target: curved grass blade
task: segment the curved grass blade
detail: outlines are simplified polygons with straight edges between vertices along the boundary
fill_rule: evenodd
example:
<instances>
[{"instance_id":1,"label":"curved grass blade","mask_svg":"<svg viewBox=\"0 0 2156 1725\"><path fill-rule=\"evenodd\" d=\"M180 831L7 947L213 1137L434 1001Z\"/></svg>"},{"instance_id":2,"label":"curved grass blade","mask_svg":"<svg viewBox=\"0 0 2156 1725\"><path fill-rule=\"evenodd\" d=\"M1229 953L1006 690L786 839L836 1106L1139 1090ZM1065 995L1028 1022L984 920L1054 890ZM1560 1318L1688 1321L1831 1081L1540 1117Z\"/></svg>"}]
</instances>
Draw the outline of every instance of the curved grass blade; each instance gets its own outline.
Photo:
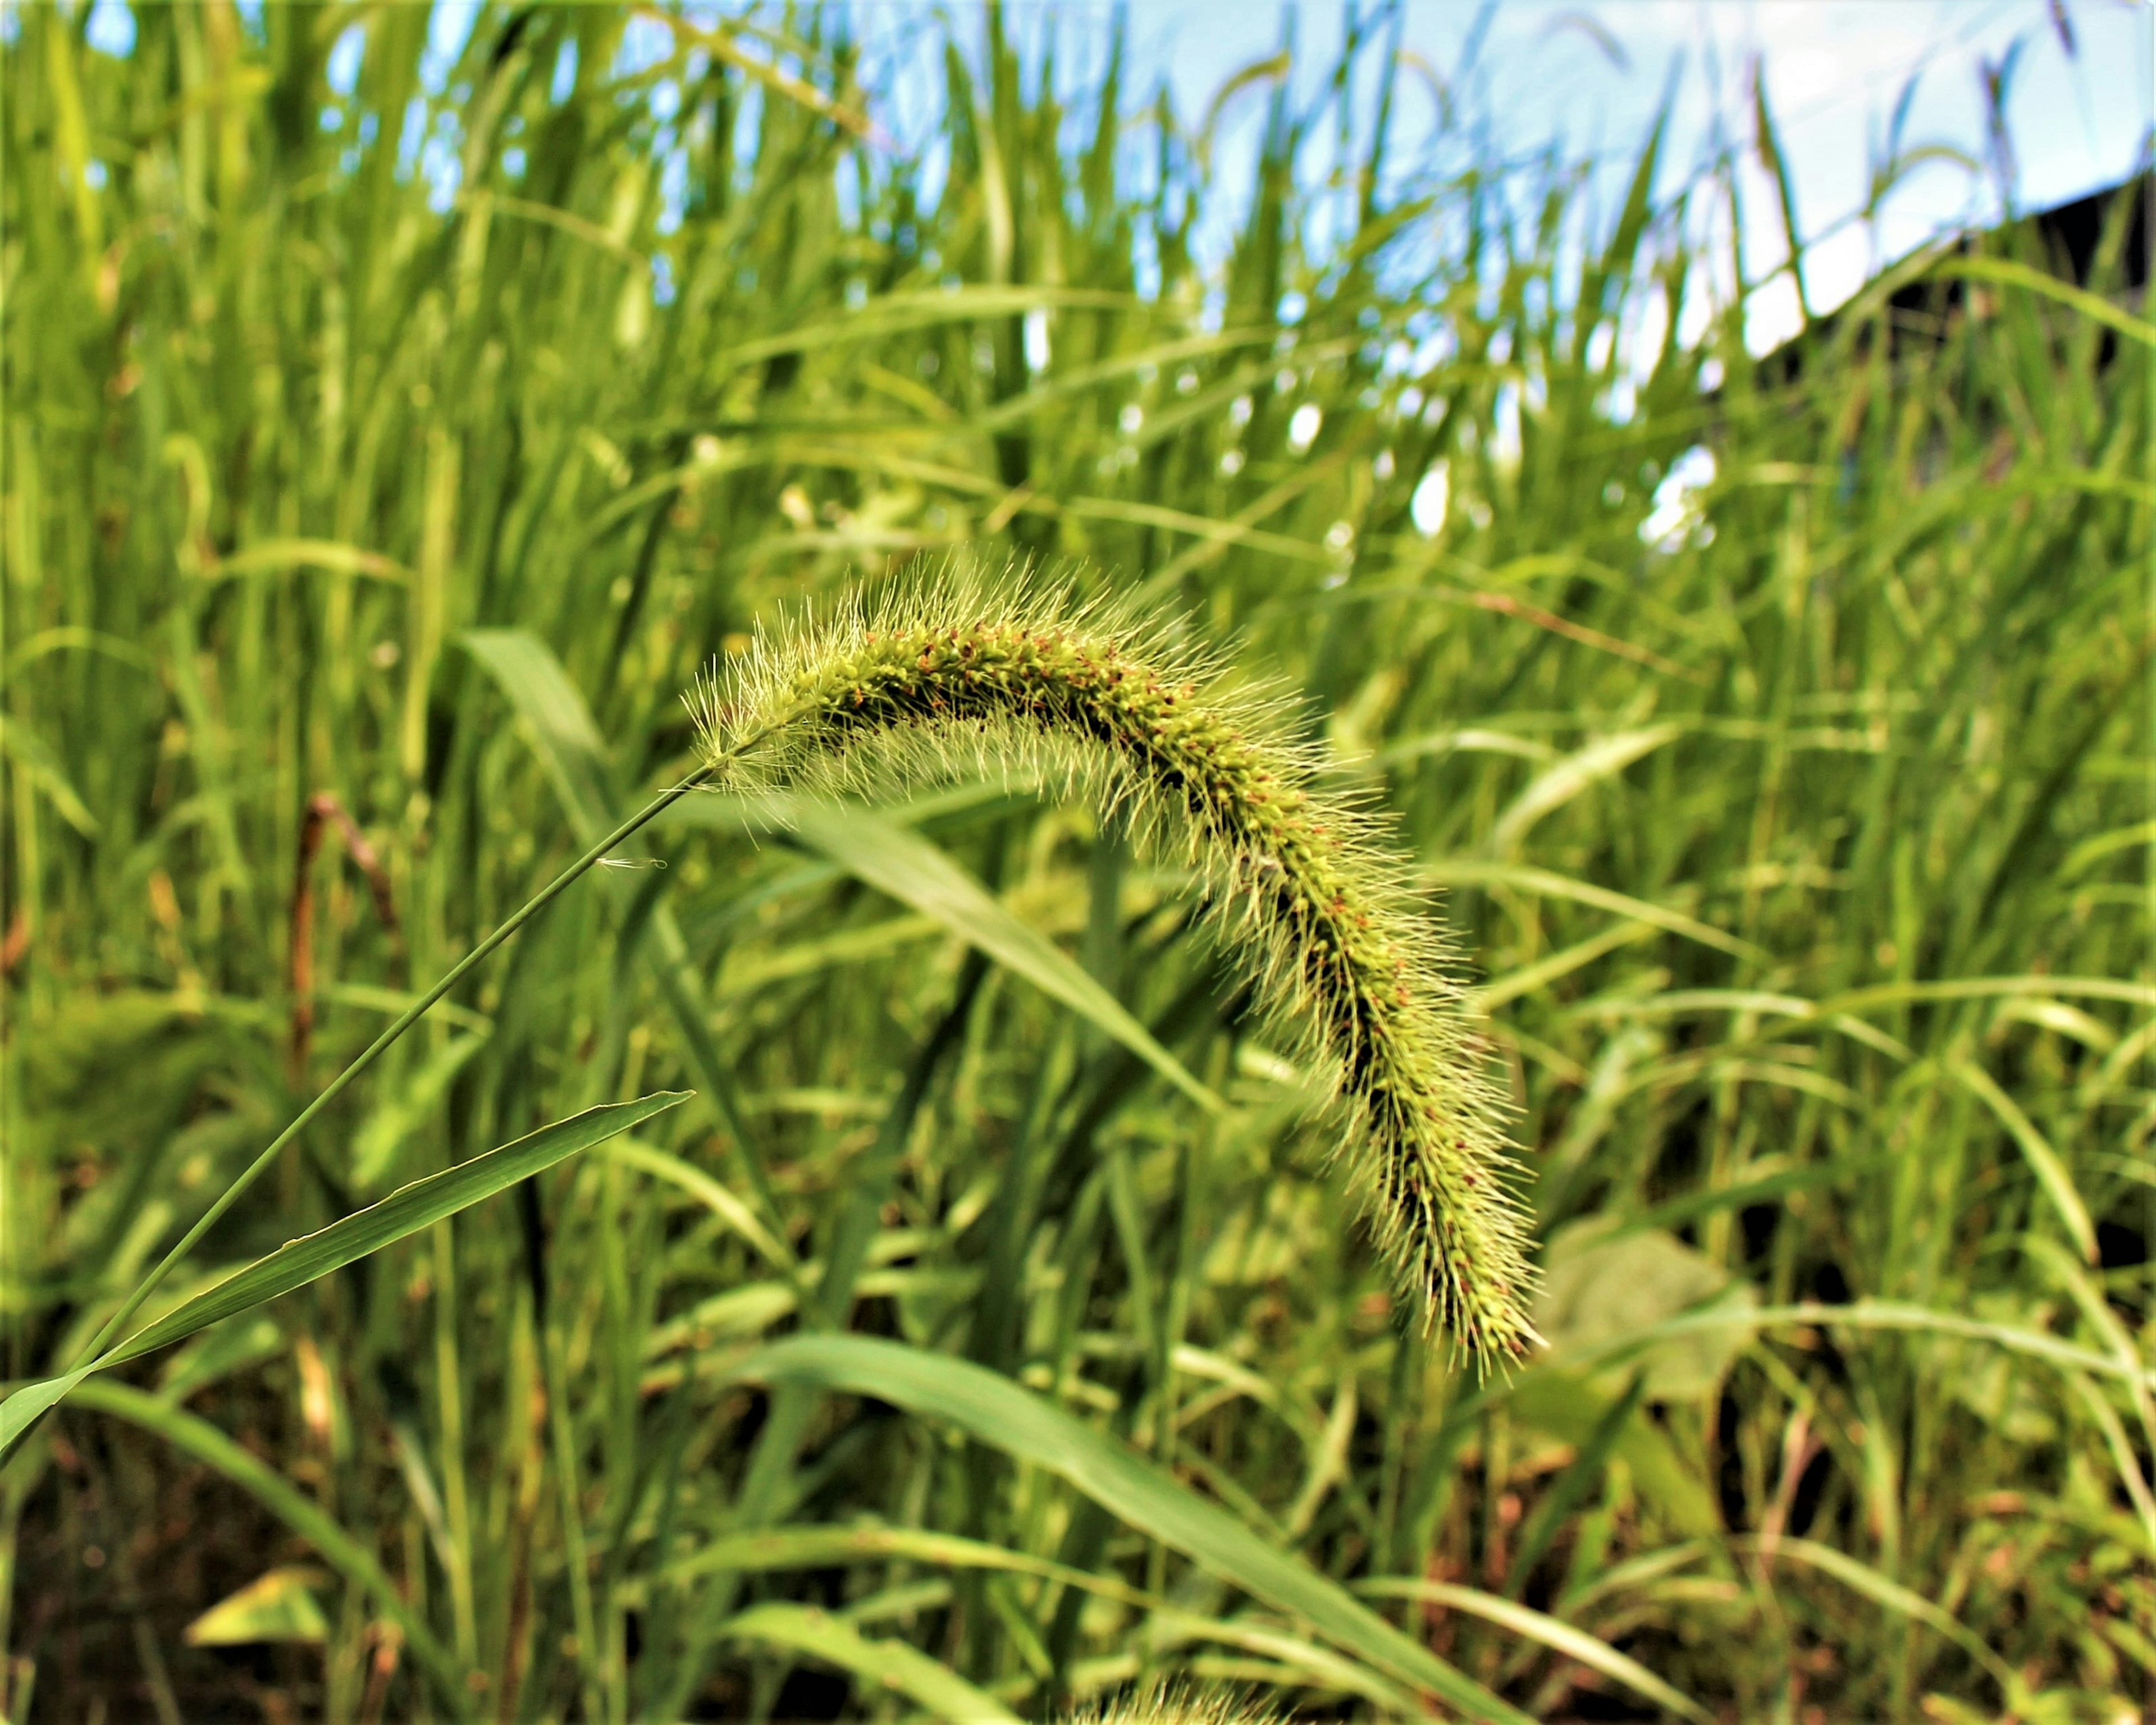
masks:
<instances>
[{"instance_id":1,"label":"curved grass blade","mask_svg":"<svg viewBox=\"0 0 2156 1725\"><path fill-rule=\"evenodd\" d=\"M846 1619L819 1609L790 1602L773 1601L755 1605L729 1620L720 1632L724 1638L757 1640L803 1653L841 1667L862 1680L868 1694L886 1689L901 1692L942 1719L988 1722L988 1725L1019 1725L1018 1716L958 1675L903 1640L866 1637Z\"/></svg>"},{"instance_id":2,"label":"curved grass blade","mask_svg":"<svg viewBox=\"0 0 2156 1725\"><path fill-rule=\"evenodd\" d=\"M1225 1101L1195 1076L1081 965L1010 911L974 877L932 841L912 830L903 814L777 793L730 797L721 793L680 805L674 824L785 829L845 872L939 923L1127 1047L1201 1106L1215 1113L1225 1111ZM962 793L969 800L1003 794L998 787L966 787Z\"/></svg>"},{"instance_id":3,"label":"curved grass blade","mask_svg":"<svg viewBox=\"0 0 2156 1725\"><path fill-rule=\"evenodd\" d=\"M1317 1683L1366 1697L1388 1710L1384 1717L1412 1717L1419 1710L1413 1694L1339 1653L1260 1625L1196 1615L1114 1577L976 1540L918 1528L826 1525L789 1527L721 1538L666 1568L659 1579L676 1584L704 1574L829 1568L886 1558L959 1570L989 1571L1029 1576L1093 1594L1149 1615L1154 1629L1167 1639L1212 1641L1260 1653L1301 1669Z\"/></svg>"},{"instance_id":4,"label":"curved grass blade","mask_svg":"<svg viewBox=\"0 0 2156 1725\"><path fill-rule=\"evenodd\" d=\"M1983 1068L1964 1058L1948 1060L1946 1069L1987 1106L2014 1140L2045 1193L2061 1217L2086 1263L2097 1264L2099 1255L2094 1223L2069 1173L2055 1150L2025 1112Z\"/></svg>"},{"instance_id":5,"label":"curved grass blade","mask_svg":"<svg viewBox=\"0 0 2156 1725\"><path fill-rule=\"evenodd\" d=\"M1225 1102L1194 1076L1088 973L1041 934L1017 918L973 876L931 841L869 810L799 798L773 798L773 813L808 845L870 886L932 917L1132 1050L1188 1096L1214 1112L1225 1111Z\"/></svg>"},{"instance_id":6,"label":"curved grass blade","mask_svg":"<svg viewBox=\"0 0 2156 1725\"><path fill-rule=\"evenodd\" d=\"M954 1424L979 1441L1055 1473L1131 1525L1141 1528L1223 1579L1310 1625L1330 1642L1380 1670L1438 1697L1474 1718L1524 1725L1527 1717L1383 1620L1334 1580L1262 1538L1229 1512L1197 1495L1127 1445L1102 1435L1010 1380L969 1362L870 1337L824 1334L794 1337L752 1355L728 1374L736 1380L798 1384L828 1391L874 1397L923 1416Z\"/></svg>"},{"instance_id":7,"label":"curved grass blade","mask_svg":"<svg viewBox=\"0 0 2156 1725\"><path fill-rule=\"evenodd\" d=\"M551 649L529 631L506 629L468 630L460 639L529 728L534 749L580 837L588 841L608 829L619 789L607 749L584 698ZM730 1140L767 1232L782 1235L781 1212L755 1137L749 1131L730 1070L719 1055L707 1019L702 989L672 907L662 900L651 910L645 957L680 1033L690 1070L701 1086L701 1097Z\"/></svg>"},{"instance_id":8,"label":"curved grass blade","mask_svg":"<svg viewBox=\"0 0 2156 1725\"><path fill-rule=\"evenodd\" d=\"M1421 877L1433 885L1449 886L1505 886L1531 893L1568 899L1655 926L1739 957L1764 963L1767 955L1755 945L1687 915L1539 867L1478 858L1448 857L1425 865Z\"/></svg>"},{"instance_id":9,"label":"curved grass blade","mask_svg":"<svg viewBox=\"0 0 2156 1725\"><path fill-rule=\"evenodd\" d=\"M464 645L488 672L530 728L534 747L580 834L594 835L609 825L616 793L603 744L584 700L551 650L534 636L522 630L486 629L469 631L462 638Z\"/></svg>"},{"instance_id":10,"label":"curved grass blade","mask_svg":"<svg viewBox=\"0 0 2156 1725\"><path fill-rule=\"evenodd\" d=\"M2070 1370L2122 1379L2156 1389L2156 1369L2138 1368L2111 1356L2069 1343L2046 1332L1977 1319L1910 1303L1865 1299L1845 1304L1812 1301L1758 1307L1721 1304L1679 1313L1634 1334L1583 1346L1568 1356L1565 1364L1578 1369L1623 1360L1670 1337L1719 1327L1802 1325L1936 1333L1980 1341ZM1483 1393L1493 1399L1505 1389Z\"/></svg>"},{"instance_id":11,"label":"curved grass blade","mask_svg":"<svg viewBox=\"0 0 2156 1725\"><path fill-rule=\"evenodd\" d=\"M122 1419L152 1434L181 1453L213 1469L246 1491L306 1542L350 1584L368 1596L375 1609L395 1625L444 1705L454 1717L466 1717L472 1694L459 1662L406 1603L402 1592L369 1551L303 1492L207 1420L129 1385L103 1378L80 1385L74 1399L78 1407Z\"/></svg>"},{"instance_id":12,"label":"curved grass blade","mask_svg":"<svg viewBox=\"0 0 2156 1725\"><path fill-rule=\"evenodd\" d=\"M1930 273L1940 275L1958 275L2021 288L2050 299L2128 338L2156 348L2156 324L2110 303L2101 295L2015 259L1994 256L1956 254L1943 259Z\"/></svg>"},{"instance_id":13,"label":"curved grass blade","mask_svg":"<svg viewBox=\"0 0 2156 1725\"><path fill-rule=\"evenodd\" d=\"M1595 1636L1553 1616L1480 1589L1416 1578L1374 1578L1356 1584L1356 1591L1367 1596L1421 1600L1468 1613L1508 1630L1623 1684L1668 1711L1705 1724L1713 1717L1707 1710L1639 1663Z\"/></svg>"},{"instance_id":14,"label":"curved grass blade","mask_svg":"<svg viewBox=\"0 0 2156 1725\"><path fill-rule=\"evenodd\" d=\"M680 1103L690 1092L659 1092L633 1102L595 1107L403 1188L316 1233L295 1240L188 1301L85 1364L59 1377L25 1384L0 1403L0 1460L10 1453L36 1419L75 1389L90 1373L125 1363L306 1284L427 1227Z\"/></svg>"},{"instance_id":15,"label":"curved grass blade","mask_svg":"<svg viewBox=\"0 0 2156 1725\"><path fill-rule=\"evenodd\" d=\"M84 838L95 838L100 826L68 779L59 757L44 740L28 727L19 717L11 720L0 715L0 755L13 760L19 771L45 795L61 818Z\"/></svg>"},{"instance_id":16,"label":"curved grass blade","mask_svg":"<svg viewBox=\"0 0 2156 1725\"><path fill-rule=\"evenodd\" d=\"M670 1183L706 1207L783 1276L793 1278L800 1269L798 1259L764 1224L751 1206L709 1174L678 1157L637 1139L623 1139L610 1145L604 1153L609 1159Z\"/></svg>"},{"instance_id":17,"label":"curved grass blade","mask_svg":"<svg viewBox=\"0 0 2156 1725\"><path fill-rule=\"evenodd\" d=\"M1985 1642L1950 1613L1922 1595L1886 1577L1848 1554L1807 1538L1788 1536L1773 1539L1747 1537L1732 1541L1734 1548L1778 1561L1788 1558L1835 1578L1874 1604L1919 1622L1953 1642L1991 1676L2014 1711L2019 1712L2023 1690L2015 1673Z\"/></svg>"},{"instance_id":18,"label":"curved grass blade","mask_svg":"<svg viewBox=\"0 0 2156 1725\"><path fill-rule=\"evenodd\" d=\"M1533 824L1598 783L1615 775L1641 757L1683 734L1683 725L1666 723L1599 738L1537 775L1496 821L1486 839L1486 849L1492 858L1507 858L1517 853Z\"/></svg>"}]
</instances>

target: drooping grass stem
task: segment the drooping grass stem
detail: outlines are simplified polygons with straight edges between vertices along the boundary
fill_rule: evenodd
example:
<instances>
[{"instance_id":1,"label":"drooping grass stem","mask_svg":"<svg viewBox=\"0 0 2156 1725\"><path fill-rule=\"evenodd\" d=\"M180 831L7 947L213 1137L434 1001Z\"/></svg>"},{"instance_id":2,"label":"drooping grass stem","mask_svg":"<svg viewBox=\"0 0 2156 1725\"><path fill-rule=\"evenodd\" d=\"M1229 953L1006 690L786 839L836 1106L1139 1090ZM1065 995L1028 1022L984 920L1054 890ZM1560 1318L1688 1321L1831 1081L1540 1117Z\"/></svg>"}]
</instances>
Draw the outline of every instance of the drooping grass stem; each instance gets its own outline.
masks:
<instances>
[{"instance_id":1,"label":"drooping grass stem","mask_svg":"<svg viewBox=\"0 0 2156 1725\"><path fill-rule=\"evenodd\" d=\"M477 945L389 1025L308 1104L225 1190L161 1260L67 1366L69 1371L100 1357L170 1272L316 1117L467 975L623 841L721 771L722 763L711 761L660 794L598 841Z\"/></svg>"}]
</instances>

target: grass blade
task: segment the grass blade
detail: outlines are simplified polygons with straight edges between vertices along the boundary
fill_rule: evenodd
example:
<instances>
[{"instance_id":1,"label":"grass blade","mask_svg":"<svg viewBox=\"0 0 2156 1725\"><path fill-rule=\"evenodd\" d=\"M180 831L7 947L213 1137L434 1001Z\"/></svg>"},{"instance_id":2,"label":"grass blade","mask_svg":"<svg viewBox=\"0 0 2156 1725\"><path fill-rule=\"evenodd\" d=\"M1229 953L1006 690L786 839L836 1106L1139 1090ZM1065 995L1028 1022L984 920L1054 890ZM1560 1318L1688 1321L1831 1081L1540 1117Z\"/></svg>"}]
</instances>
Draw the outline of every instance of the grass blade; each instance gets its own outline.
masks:
<instances>
[{"instance_id":1,"label":"grass blade","mask_svg":"<svg viewBox=\"0 0 2156 1725\"><path fill-rule=\"evenodd\" d=\"M471 1694L457 1660L408 1604L401 1590L370 1552L299 1488L205 1420L128 1385L105 1378L80 1385L74 1405L122 1419L152 1434L179 1452L216 1471L254 1497L316 1550L346 1581L368 1596L375 1610L395 1625L452 1717L466 1717Z\"/></svg>"},{"instance_id":2,"label":"grass blade","mask_svg":"<svg viewBox=\"0 0 2156 1725\"><path fill-rule=\"evenodd\" d=\"M1775 1560L1791 1559L1833 1577L1876 1604L1919 1622L1955 1644L1994 1678L2010 1706L2015 1706L2020 1686L2010 1667L1955 1616L1917 1593L1880 1574L1876 1569L1843 1553L1807 1538L1788 1537L1769 1539L1763 1537L1737 1539L1732 1544Z\"/></svg>"},{"instance_id":3,"label":"grass blade","mask_svg":"<svg viewBox=\"0 0 2156 1725\"><path fill-rule=\"evenodd\" d=\"M886 1689L902 1692L942 1719L990 1722L990 1725L1018 1725L1018 1717L955 1672L904 1641L866 1637L848 1620L820 1609L783 1601L773 1601L753 1606L729 1620L721 1632L725 1638L757 1640L804 1653L844 1669L863 1681L868 1695Z\"/></svg>"},{"instance_id":4,"label":"grass blade","mask_svg":"<svg viewBox=\"0 0 2156 1725\"><path fill-rule=\"evenodd\" d=\"M1598 1637L1551 1615L1480 1589L1417 1578L1376 1578L1358 1584L1356 1591L1368 1596L1420 1600L1470 1613L1532 1640L1630 1687L1671 1712L1704 1723L1713 1717L1705 1709L1640 1664Z\"/></svg>"},{"instance_id":5,"label":"grass blade","mask_svg":"<svg viewBox=\"0 0 2156 1725\"><path fill-rule=\"evenodd\" d=\"M448 1169L404 1186L377 1204L286 1245L185 1303L113 1348L97 1363L101 1368L121 1363L306 1284L426 1228L687 1100L690 1091L659 1092L628 1103L593 1107Z\"/></svg>"},{"instance_id":6,"label":"grass blade","mask_svg":"<svg viewBox=\"0 0 2156 1725\"><path fill-rule=\"evenodd\" d=\"M933 918L1131 1050L1188 1096L1214 1113L1227 1106L1212 1090L1196 1078L1086 971L1043 936L1014 916L983 886L931 841L869 810L801 799L773 798L774 810L806 843L876 889Z\"/></svg>"},{"instance_id":7,"label":"grass blade","mask_svg":"<svg viewBox=\"0 0 2156 1725\"><path fill-rule=\"evenodd\" d=\"M1012 1382L971 1363L871 1337L820 1335L792 1337L749 1358L730 1374L737 1380L800 1384L831 1392L875 1397L926 1417L957 1425L979 1441L1057 1474L1131 1525L1142 1528L1219 1578L1312 1625L1327 1640L1380 1669L1433 1693L1474 1718L1523 1725L1527 1717L1374 1615L1337 1583L1261 1537L1137 1454Z\"/></svg>"},{"instance_id":8,"label":"grass blade","mask_svg":"<svg viewBox=\"0 0 2156 1725\"><path fill-rule=\"evenodd\" d=\"M470 630L463 638L464 644L503 691L529 728L535 749L580 834L589 839L610 824L615 793L603 744L584 700L553 654L537 638L523 630Z\"/></svg>"},{"instance_id":9,"label":"grass blade","mask_svg":"<svg viewBox=\"0 0 2156 1725\"><path fill-rule=\"evenodd\" d=\"M1682 734L1683 726L1666 723L1598 739L1546 769L1530 783L1491 828L1486 843L1493 857L1506 857L1517 851L1535 823L1599 782L1621 773L1626 767Z\"/></svg>"},{"instance_id":10,"label":"grass blade","mask_svg":"<svg viewBox=\"0 0 2156 1725\"><path fill-rule=\"evenodd\" d=\"M1742 958L1764 963L1768 957L1758 947L1695 918L1635 897L1537 867L1480 859L1450 856L1424 865L1423 877L1435 886L1505 886L1527 892L1567 899L1650 924Z\"/></svg>"},{"instance_id":11,"label":"grass blade","mask_svg":"<svg viewBox=\"0 0 2156 1725\"><path fill-rule=\"evenodd\" d=\"M75 1389L90 1373L122 1363L307 1284L443 1219L685 1100L690 1092L660 1092L630 1103L596 1107L409 1185L316 1233L290 1242L182 1305L82 1367L57 1377L24 1384L0 1403L0 1458L10 1453L36 1420Z\"/></svg>"},{"instance_id":12,"label":"grass blade","mask_svg":"<svg viewBox=\"0 0 2156 1725\"><path fill-rule=\"evenodd\" d=\"M2136 316L2101 296L2015 259L1984 255L1957 255L1943 259L1932 272L1939 275L1954 275L2019 287L2053 300L2096 322L2144 346L2156 348L2156 323Z\"/></svg>"},{"instance_id":13,"label":"grass blade","mask_svg":"<svg viewBox=\"0 0 2156 1725\"><path fill-rule=\"evenodd\" d=\"M2059 1214L2086 1262L2095 1265L2099 1260L2095 1225L2065 1166L2051 1146L2024 1111L1981 1067L1965 1059L1948 1060L1947 1069L1991 1109L2020 1150L2039 1183Z\"/></svg>"}]
</instances>

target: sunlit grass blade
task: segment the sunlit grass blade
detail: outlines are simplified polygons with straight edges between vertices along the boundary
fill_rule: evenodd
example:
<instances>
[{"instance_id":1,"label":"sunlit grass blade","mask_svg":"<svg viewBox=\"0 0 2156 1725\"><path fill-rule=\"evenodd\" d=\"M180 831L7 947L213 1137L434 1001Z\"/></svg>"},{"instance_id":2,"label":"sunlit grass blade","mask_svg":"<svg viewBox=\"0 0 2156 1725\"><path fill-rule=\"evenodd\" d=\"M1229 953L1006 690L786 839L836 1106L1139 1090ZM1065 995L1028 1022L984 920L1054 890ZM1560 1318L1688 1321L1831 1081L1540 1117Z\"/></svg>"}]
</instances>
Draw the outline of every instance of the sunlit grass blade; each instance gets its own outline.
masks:
<instances>
[{"instance_id":1,"label":"sunlit grass blade","mask_svg":"<svg viewBox=\"0 0 2156 1725\"><path fill-rule=\"evenodd\" d=\"M1018 1716L952 1671L901 1639L868 1637L843 1617L820 1608L770 1600L736 1615L721 1627L722 1638L769 1643L836 1665L860 1681L867 1695L901 1692L939 1719L989 1722L989 1725L1017 1725Z\"/></svg>"},{"instance_id":2,"label":"sunlit grass blade","mask_svg":"<svg viewBox=\"0 0 2156 1725\"><path fill-rule=\"evenodd\" d=\"M855 875L936 920L1122 1043L1201 1106L1218 1112L1226 1105L1199 1081L1095 979L1035 930L1021 922L933 844L869 810L803 798L773 799L772 815L806 843Z\"/></svg>"},{"instance_id":3,"label":"sunlit grass blade","mask_svg":"<svg viewBox=\"0 0 2156 1725\"><path fill-rule=\"evenodd\" d=\"M597 1106L399 1189L380 1201L316 1233L292 1241L187 1301L110 1348L98 1362L100 1368L122 1363L300 1286L403 1239L685 1101L691 1092L666 1091L623 1104Z\"/></svg>"},{"instance_id":4,"label":"sunlit grass blade","mask_svg":"<svg viewBox=\"0 0 2156 1725\"><path fill-rule=\"evenodd\" d=\"M1367 1597L1418 1599L1481 1616L1511 1632L1541 1644L1621 1684L1681 1717L1705 1722L1713 1717L1705 1708L1606 1642L1563 1620L1496 1594L1454 1584L1417 1579L1378 1577L1358 1583L1356 1590Z\"/></svg>"},{"instance_id":5,"label":"sunlit grass blade","mask_svg":"<svg viewBox=\"0 0 2156 1725\"><path fill-rule=\"evenodd\" d=\"M1425 864L1423 876L1433 885L1459 886L1500 886L1573 901L1615 913L1686 937L1741 958L1763 961L1766 956L1758 947L1690 916L1589 882L1581 881L1540 867L1460 856Z\"/></svg>"},{"instance_id":6,"label":"sunlit grass blade","mask_svg":"<svg viewBox=\"0 0 2156 1725\"><path fill-rule=\"evenodd\" d=\"M1335 1645L1397 1677L1427 1690L1472 1717L1518 1725L1526 1717L1368 1610L1336 1582L1305 1565L1134 1452L1005 1378L963 1361L864 1336L803 1336L775 1344L737 1366L730 1375L741 1381L786 1383L887 1400L922 1417L957 1425L978 1440L1059 1475L1124 1520L1182 1552L1221 1579L1311 1624Z\"/></svg>"},{"instance_id":7,"label":"sunlit grass blade","mask_svg":"<svg viewBox=\"0 0 2156 1725\"><path fill-rule=\"evenodd\" d=\"M593 1108L403 1188L315 1234L294 1240L194 1296L64 1375L21 1386L0 1402L0 1459L12 1452L35 1420L63 1399L90 1373L119 1365L292 1291L412 1235L686 1100L688 1092L661 1092L630 1103Z\"/></svg>"}]
</instances>

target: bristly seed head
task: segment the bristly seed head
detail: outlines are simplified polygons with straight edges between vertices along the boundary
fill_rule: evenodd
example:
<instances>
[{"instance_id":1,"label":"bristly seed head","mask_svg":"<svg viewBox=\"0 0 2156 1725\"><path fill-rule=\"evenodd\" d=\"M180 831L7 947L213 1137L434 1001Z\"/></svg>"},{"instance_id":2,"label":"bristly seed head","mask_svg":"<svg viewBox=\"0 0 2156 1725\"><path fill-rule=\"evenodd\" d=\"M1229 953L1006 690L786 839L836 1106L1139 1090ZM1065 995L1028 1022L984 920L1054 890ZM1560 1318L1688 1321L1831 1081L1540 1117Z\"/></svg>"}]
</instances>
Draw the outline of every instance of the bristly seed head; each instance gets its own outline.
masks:
<instances>
[{"instance_id":1,"label":"bristly seed head","mask_svg":"<svg viewBox=\"0 0 2156 1725\"><path fill-rule=\"evenodd\" d=\"M1187 852L1216 927L1242 907L1226 945L1275 1019L1333 1083L1351 1167L1399 1284L1473 1353L1500 1361L1520 1357L1536 1342L1523 1303L1533 1281L1496 1091L1453 979L1440 932L1384 854L1381 824L1316 782L1317 757L1285 732L1280 699L1230 688L1219 670L1127 610L1075 605L1067 591L954 565L939 578L802 621L700 682L692 702L708 758L721 782L740 788L880 790L966 774L1034 773L1124 810L1141 841L1171 837Z\"/></svg>"}]
</instances>

